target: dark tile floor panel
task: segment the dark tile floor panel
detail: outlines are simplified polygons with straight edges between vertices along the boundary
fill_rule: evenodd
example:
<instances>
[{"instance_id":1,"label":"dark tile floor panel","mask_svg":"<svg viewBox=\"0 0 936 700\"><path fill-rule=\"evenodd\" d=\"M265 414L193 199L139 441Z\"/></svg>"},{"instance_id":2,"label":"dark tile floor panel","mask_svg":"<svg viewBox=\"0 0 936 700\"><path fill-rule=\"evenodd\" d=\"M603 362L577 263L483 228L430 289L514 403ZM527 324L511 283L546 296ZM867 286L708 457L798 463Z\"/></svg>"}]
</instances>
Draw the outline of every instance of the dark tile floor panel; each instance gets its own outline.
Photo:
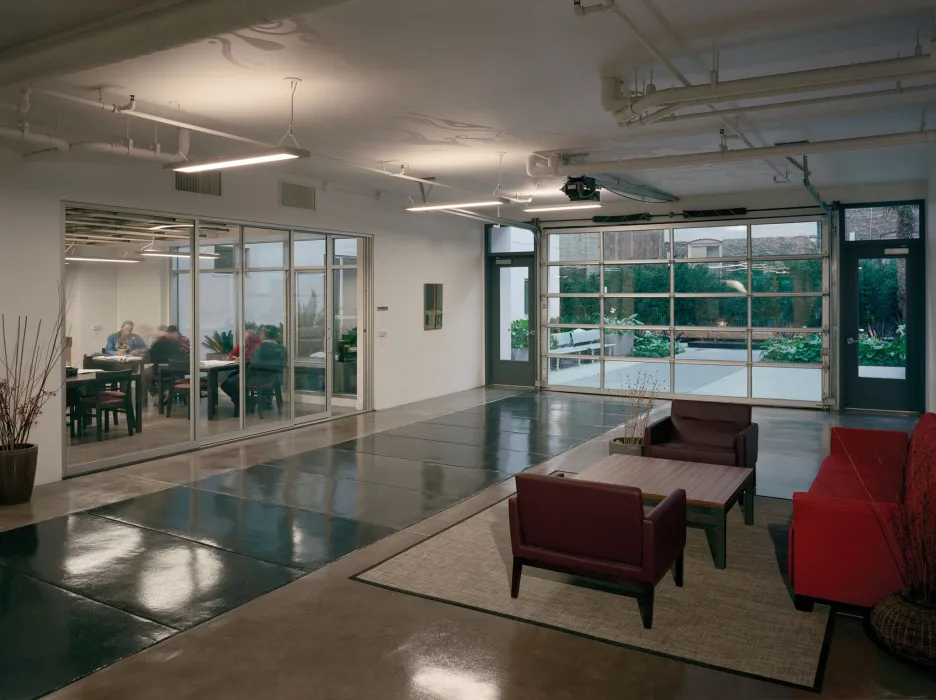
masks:
<instances>
[{"instance_id":1,"label":"dark tile floor panel","mask_svg":"<svg viewBox=\"0 0 936 700\"><path fill-rule=\"evenodd\" d=\"M175 488L117 503L93 510L94 515L154 530L229 551L252 558L310 572L392 533L392 529L358 521L293 508L289 508L180 486Z\"/></svg>"},{"instance_id":2,"label":"dark tile floor panel","mask_svg":"<svg viewBox=\"0 0 936 700\"><path fill-rule=\"evenodd\" d=\"M528 433L502 432L478 428L444 425L433 423L418 423L387 431L382 434L440 442L479 446L489 448L525 452L536 454L549 455L560 453L580 444L581 440L553 435L540 431L533 425Z\"/></svg>"},{"instance_id":3,"label":"dark tile floor panel","mask_svg":"<svg viewBox=\"0 0 936 700\"><path fill-rule=\"evenodd\" d=\"M440 463L472 469L486 469L510 475L524 470L548 458L547 455L492 448L432 441L384 434L374 434L334 445L334 449L366 453Z\"/></svg>"},{"instance_id":4,"label":"dark tile floor panel","mask_svg":"<svg viewBox=\"0 0 936 700\"><path fill-rule=\"evenodd\" d=\"M301 572L150 530L124 524L87 514L76 514L0 533L0 566L38 579L91 600L177 630L187 629L298 578Z\"/></svg>"},{"instance_id":5,"label":"dark tile floor panel","mask_svg":"<svg viewBox=\"0 0 936 700\"><path fill-rule=\"evenodd\" d=\"M430 493L365 482L333 478L319 474L291 472L270 465L260 464L244 470L209 477L196 483L194 488L227 494L244 499L285 506L362 521L395 529L401 529L455 503L458 499Z\"/></svg>"},{"instance_id":6,"label":"dark tile floor panel","mask_svg":"<svg viewBox=\"0 0 936 700\"><path fill-rule=\"evenodd\" d=\"M470 469L437 463L411 460L329 448L323 448L267 462L268 464L285 470L384 485L436 494L455 499L464 499L505 478L504 473L488 470Z\"/></svg>"},{"instance_id":7,"label":"dark tile floor panel","mask_svg":"<svg viewBox=\"0 0 936 700\"><path fill-rule=\"evenodd\" d=\"M2 700L31 700L137 652L174 634L175 630L96 602L0 565L0 693Z\"/></svg>"},{"instance_id":8,"label":"dark tile floor panel","mask_svg":"<svg viewBox=\"0 0 936 700\"><path fill-rule=\"evenodd\" d=\"M398 530L409 526L488 487L601 434L622 422L624 401L525 394L418 423L220 475L80 513L0 533L0 700L35 698L113 662L240 605Z\"/></svg>"},{"instance_id":9,"label":"dark tile floor panel","mask_svg":"<svg viewBox=\"0 0 936 700\"><path fill-rule=\"evenodd\" d=\"M606 433L611 427L574 424L566 418L559 416L547 421L531 418L524 418L508 415L457 412L429 419L419 424L436 424L466 427L502 433L507 432L525 434L532 430L538 430L539 432L560 437L585 441Z\"/></svg>"}]
</instances>

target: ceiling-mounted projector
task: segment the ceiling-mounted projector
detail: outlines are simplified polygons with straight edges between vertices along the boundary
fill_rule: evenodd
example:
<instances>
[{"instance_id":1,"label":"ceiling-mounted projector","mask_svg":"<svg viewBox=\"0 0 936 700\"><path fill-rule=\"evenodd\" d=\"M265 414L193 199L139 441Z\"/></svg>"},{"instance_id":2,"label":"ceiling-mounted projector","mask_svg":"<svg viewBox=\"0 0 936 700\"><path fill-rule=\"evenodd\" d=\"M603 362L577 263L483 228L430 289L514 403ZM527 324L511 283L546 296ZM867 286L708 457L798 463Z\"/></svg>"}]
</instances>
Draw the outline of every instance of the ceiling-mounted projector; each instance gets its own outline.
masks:
<instances>
[{"instance_id":1,"label":"ceiling-mounted projector","mask_svg":"<svg viewBox=\"0 0 936 700\"><path fill-rule=\"evenodd\" d=\"M571 202L600 201L600 188L593 177L584 176L580 177L569 177L561 190L565 194L566 194Z\"/></svg>"}]
</instances>

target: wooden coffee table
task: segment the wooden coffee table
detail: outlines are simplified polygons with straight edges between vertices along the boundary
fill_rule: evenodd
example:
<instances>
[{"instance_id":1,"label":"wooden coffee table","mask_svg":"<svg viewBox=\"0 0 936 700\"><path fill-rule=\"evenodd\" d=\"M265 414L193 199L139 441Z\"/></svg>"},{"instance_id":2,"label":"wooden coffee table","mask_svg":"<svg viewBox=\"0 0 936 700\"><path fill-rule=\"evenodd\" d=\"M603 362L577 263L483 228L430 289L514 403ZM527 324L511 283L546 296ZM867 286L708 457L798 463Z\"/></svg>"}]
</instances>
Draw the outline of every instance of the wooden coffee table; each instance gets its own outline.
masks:
<instances>
[{"instance_id":1,"label":"wooden coffee table","mask_svg":"<svg viewBox=\"0 0 936 700\"><path fill-rule=\"evenodd\" d=\"M687 494L687 523L705 529L716 568L726 568L726 513L744 496L744 523L752 526L754 518L754 474L753 469L680 461L613 454L572 477L576 479L636 487L642 491L644 501L653 504L660 502L676 489L683 488Z\"/></svg>"}]
</instances>

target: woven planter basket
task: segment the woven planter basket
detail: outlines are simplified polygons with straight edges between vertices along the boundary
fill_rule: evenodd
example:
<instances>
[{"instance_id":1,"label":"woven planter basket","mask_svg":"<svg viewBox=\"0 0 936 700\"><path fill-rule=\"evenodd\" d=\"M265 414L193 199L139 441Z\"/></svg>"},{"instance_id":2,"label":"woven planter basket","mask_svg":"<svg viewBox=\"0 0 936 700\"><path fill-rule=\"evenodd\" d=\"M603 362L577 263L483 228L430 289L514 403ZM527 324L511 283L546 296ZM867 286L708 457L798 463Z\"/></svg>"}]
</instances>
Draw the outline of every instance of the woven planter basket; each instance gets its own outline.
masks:
<instances>
[{"instance_id":1,"label":"woven planter basket","mask_svg":"<svg viewBox=\"0 0 936 700\"><path fill-rule=\"evenodd\" d=\"M870 625L880 643L891 653L900 659L932 668L936 668L936 607L925 607L912 602L902 593L898 592L885 596L876 603L870 614Z\"/></svg>"}]
</instances>

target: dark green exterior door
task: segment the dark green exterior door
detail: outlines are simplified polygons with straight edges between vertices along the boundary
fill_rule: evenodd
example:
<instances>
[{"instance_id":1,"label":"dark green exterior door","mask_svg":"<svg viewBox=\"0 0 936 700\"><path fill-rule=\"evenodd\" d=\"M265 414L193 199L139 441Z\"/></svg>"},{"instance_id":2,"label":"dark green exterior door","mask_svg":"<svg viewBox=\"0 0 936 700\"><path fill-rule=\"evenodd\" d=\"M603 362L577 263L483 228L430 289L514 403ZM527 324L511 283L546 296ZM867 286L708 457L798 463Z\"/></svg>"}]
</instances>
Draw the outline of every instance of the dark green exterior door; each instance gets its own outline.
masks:
<instances>
[{"instance_id":1,"label":"dark green exterior door","mask_svg":"<svg viewBox=\"0 0 936 700\"><path fill-rule=\"evenodd\" d=\"M918 412L923 411L925 378L925 278L922 236L912 239L854 240L844 237L840 262L841 316L840 338L841 358L840 392L843 408L871 410Z\"/></svg>"},{"instance_id":2,"label":"dark green exterior door","mask_svg":"<svg viewBox=\"0 0 936 700\"><path fill-rule=\"evenodd\" d=\"M533 255L488 256L487 282L487 378L489 384L533 387L536 379L537 344L536 340L537 316L535 273L535 260Z\"/></svg>"}]
</instances>

